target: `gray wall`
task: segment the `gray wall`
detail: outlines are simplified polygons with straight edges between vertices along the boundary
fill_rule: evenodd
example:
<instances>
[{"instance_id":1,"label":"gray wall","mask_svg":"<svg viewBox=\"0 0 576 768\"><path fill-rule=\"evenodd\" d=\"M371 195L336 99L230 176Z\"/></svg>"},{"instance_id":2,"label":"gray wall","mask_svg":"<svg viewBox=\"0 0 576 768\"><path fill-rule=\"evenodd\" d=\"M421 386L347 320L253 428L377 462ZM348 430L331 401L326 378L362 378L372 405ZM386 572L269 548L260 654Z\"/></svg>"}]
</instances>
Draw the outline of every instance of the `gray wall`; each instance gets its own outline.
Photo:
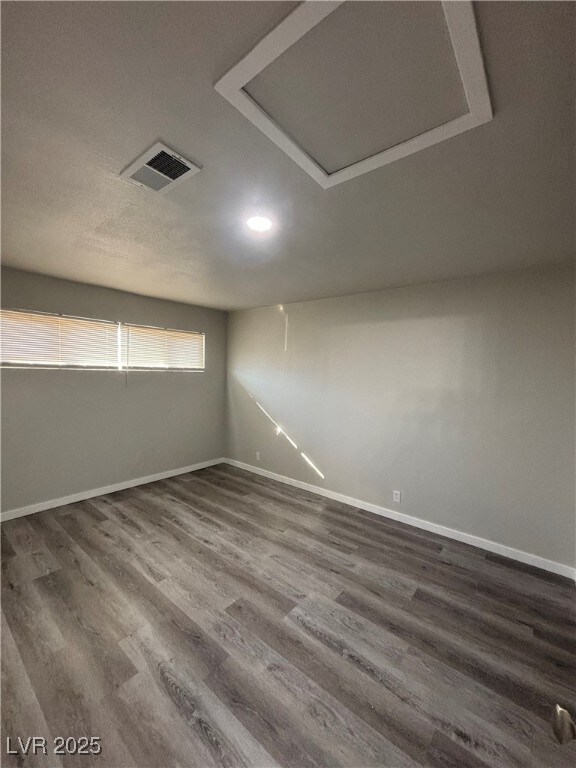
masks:
<instances>
[{"instance_id":1,"label":"gray wall","mask_svg":"<svg viewBox=\"0 0 576 768\"><path fill-rule=\"evenodd\" d=\"M224 312L149 298L8 269L2 269L2 301L5 308L29 309L206 332L206 371L202 373L164 372L130 372L127 380L124 372L56 370L2 370L2 510L8 510L224 456L225 446L225 417L226 316Z\"/></svg>"},{"instance_id":2,"label":"gray wall","mask_svg":"<svg viewBox=\"0 0 576 768\"><path fill-rule=\"evenodd\" d=\"M228 324L228 443L226 447L226 313L3 269L2 305L207 332L207 370L203 374L132 372L127 379L123 372L2 370L2 491L4 511L225 456L569 565L575 564L575 520L574 271L561 267L450 282L232 313ZM299 447L296 451L255 403L259 402ZM306 453L326 477L322 481L299 453ZM402 490L402 504L393 504L392 490Z\"/></svg>"},{"instance_id":3,"label":"gray wall","mask_svg":"<svg viewBox=\"0 0 576 768\"><path fill-rule=\"evenodd\" d=\"M574 273L568 266L499 276L441 283L233 313L228 330L229 456L262 468L566 564L575 562L575 510ZM258 401L299 447L296 451L258 407ZM326 476L324 481L301 459L302 450ZM393 504L393 489L402 490L402 504ZM285 352L285 313L288 317L288 344Z\"/></svg>"}]
</instances>

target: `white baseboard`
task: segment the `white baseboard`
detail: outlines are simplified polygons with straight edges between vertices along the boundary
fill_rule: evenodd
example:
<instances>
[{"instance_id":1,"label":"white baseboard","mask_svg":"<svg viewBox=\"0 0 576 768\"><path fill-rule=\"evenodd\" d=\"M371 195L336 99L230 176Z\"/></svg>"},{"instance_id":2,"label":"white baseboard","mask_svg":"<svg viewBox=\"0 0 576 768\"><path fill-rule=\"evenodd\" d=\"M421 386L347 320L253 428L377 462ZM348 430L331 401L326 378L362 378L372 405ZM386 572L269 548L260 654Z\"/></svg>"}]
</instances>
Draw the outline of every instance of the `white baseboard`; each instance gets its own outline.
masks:
<instances>
[{"instance_id":1,"label":"white baseboard","mask_svg":"<svg viewBox=\"0 0 576 768\"><path fill-rule=\"evenodd\" d=\"M268 478L359 508L387 518L391 519L465 543L488 551L568 578L576 581L576 568L554 561L483 538L434 523L374 504L353 498L315 485L300 481L242 462L226 458L223 462L231 465Z\"/></svg>"},{"instance_id":2,"label":"white baseboard","mask_svg":"<svg viewBox=\"0 0 576 768\"><path fill-rule=\"evenodd\" d=\"M62 506L133 487L164 479L226 462L225 458L217 458L192 465L126 481L99 488L81 492L64 497L41 502L27 506L1 512L0 517L1 522Z\"/></svg>"},{"instance_id":3,"label":"white baseboard","mask_svg":"<svg viewBox=\"0 0 576 768\"><path fill-rule=\"evenodd\" d=\"M470 534L450 528L367 502L305 482L300 481L239 461L227 458L217 458L192 465L162 472L71 495L5 511L0 514L1 522L122 490L194 471L221 463L225 463L245 470L376 514L391 519L465 543L508 558L566 577L576 581L576 568Z\"/></svg>"}]
</instances>

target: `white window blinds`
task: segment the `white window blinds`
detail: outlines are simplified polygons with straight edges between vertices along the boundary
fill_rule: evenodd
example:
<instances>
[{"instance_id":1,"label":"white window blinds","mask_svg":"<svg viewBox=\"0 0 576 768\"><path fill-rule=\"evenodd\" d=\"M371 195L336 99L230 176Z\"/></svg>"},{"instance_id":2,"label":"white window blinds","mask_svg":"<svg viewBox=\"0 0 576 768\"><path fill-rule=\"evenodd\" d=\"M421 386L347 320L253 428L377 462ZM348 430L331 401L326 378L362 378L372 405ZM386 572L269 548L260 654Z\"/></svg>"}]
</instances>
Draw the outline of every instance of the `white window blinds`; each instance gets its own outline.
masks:
<instances>
[{"instance_id":1,"label":"white window blinds","mask_svg":"<svg viewBox=\"0 0 576 768\"><path fill-rule=\"evenodd\" d=\"M2 310L1 315L1 359L3 365L53 367L92 368L119 368L119 356L117 324L103 321L89 320L54 315Z\"/></svg>"},{"instance_id":2,"label":"white window blinds","mask_svg":"<svg viewBox=\"0 0 576 768\"><path fill-rule=\"evenodd\" d=\"M126 364L129 369L162 369L201 370L205 368L204 357L204 334L142 326L126 325L121 328L126 335Z\"/></svg>"},{"instance_id":3,"label":"white window blinds","mask_svg":"<svg viewBox=\"0 0 576 768\"><path fill-rule=\"evenodd\" d=\"M14 310L2 310L0 314L1 326L1 362L2 366L25 367L159 370L204 370L204 334L47 314Z\"/></svg>"}]
</instances>

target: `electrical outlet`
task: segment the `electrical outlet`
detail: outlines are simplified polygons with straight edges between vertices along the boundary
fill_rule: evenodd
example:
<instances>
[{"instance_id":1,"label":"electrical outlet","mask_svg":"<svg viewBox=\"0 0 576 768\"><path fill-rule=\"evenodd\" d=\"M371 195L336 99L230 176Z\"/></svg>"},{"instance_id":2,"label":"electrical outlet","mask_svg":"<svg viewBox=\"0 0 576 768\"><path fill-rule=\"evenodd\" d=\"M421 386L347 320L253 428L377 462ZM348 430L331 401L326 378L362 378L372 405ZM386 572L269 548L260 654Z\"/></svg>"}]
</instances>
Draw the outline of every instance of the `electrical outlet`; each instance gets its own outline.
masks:
<instances>
[{"instance_id":1,"label":"electrical outlet","mask_svg":"<svg viewBox=\"0 0 576 768\"><path fill-rule=\"evenodd\" d=\"M393 493L393 499L394 503L401 503L401 491L397 490L394 490Z\"/></svg>"},{"instance_id":2,"label":"electrical outlet","mask_svg":"<svg viewBox=\"0 0 576 768\"><path fill-rule=\"evenodd\" d=\"M255 457L256 455L256 460L259 461L261 460L261 456L260 451L256 451Z\"/></svg>"}]
</instances>

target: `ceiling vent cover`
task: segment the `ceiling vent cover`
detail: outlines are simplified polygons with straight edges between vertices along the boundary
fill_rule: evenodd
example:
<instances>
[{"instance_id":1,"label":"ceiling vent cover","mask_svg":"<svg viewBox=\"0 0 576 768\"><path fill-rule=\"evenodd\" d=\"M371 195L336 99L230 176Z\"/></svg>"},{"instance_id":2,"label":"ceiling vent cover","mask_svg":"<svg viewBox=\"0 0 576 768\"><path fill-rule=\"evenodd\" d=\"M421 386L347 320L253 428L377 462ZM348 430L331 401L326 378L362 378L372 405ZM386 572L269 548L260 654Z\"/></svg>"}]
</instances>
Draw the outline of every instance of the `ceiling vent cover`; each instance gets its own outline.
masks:
<instances>
[{"instance_id":1,"label":"ceiling vent cover","mask_svg":"<svg viewBox=\"0 0 576 768\"><path fill-rule=\"evenodd\" d=\"M126 179L132 183L148 188L159 194L163 194L197 173L202 169L176 153L168 147L160 143L157 143L138 158L120 174L121 178Z\"/></svg>"}]
</instances>

